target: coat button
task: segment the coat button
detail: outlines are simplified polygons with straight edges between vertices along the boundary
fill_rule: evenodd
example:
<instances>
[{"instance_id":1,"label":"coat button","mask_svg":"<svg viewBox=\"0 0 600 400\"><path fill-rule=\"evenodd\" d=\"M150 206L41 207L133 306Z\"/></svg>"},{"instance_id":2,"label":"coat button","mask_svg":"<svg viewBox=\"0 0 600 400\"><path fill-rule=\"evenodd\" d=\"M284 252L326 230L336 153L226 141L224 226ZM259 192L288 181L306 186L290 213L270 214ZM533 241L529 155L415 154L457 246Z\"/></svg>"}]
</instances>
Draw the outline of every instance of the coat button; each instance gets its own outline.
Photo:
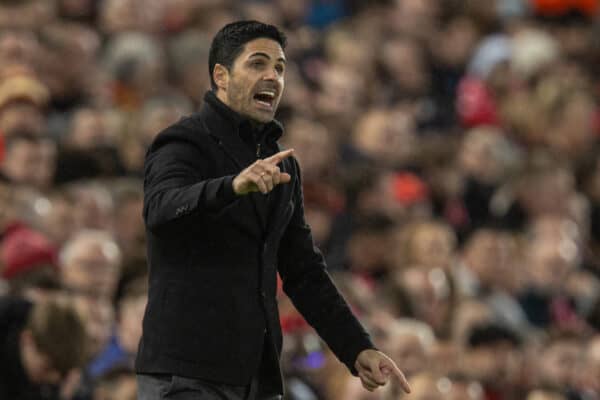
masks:
<instances>
[{"instance_id":1,"label":"coat button","mask_svg":"<svg viewBox=\"0 0 600 400\"><path fill-rule=\"evenodd\" d=\"M263 291L261 291L261 297L266 300L267 297L265 292Z\"/></svg>"}]
</instances>

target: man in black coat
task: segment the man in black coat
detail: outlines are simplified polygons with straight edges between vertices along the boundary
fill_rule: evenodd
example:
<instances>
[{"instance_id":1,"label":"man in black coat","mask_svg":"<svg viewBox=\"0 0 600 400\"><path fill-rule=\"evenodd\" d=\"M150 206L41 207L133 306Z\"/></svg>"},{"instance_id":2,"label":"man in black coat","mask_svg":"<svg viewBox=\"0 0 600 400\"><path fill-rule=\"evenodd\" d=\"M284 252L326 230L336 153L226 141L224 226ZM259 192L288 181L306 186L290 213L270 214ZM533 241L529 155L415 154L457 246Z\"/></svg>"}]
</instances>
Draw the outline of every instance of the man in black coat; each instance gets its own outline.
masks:
<instances>
[{"instance_id":1,"label":"man in black coat","mask_svg":"<svg viewBox=\"0 0 600 400\"><path fill-rule=\"evenodd\" d=\"M305 221L299 167L290 150L281 150L276 142L282 133L282 126L273 119L284 87L285 59L285 37L276 27L253 21L243 21L226 25L214 38L208 59L212 88L205 96L205 103L201 111L172 125L159 134L148 150L144 174L144 219L146 224L150 281L149 296L137 360L139 400L170 398L176 394L178 399L280 399L283 391L278 359L282 341L276 298L277 271L282 278L284 290L298 309L351 372L359 376L365 388L372 391L395 375L407 392L408 385L402 373L391 359L375 349L368 335L354 316L328 276L323 257L313 243L310 230Z\"/></svg>"}]
</instances>

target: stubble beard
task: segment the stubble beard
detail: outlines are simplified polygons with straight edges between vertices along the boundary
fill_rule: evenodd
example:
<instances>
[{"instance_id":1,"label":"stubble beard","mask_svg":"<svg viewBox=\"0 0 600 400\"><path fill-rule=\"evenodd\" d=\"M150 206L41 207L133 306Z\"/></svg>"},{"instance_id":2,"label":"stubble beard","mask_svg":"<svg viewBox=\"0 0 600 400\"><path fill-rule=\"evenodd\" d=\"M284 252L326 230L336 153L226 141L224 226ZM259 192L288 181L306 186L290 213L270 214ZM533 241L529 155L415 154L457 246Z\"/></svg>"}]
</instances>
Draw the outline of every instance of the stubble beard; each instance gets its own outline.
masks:
<instances>
[{"instance_id":1,"label":"stubble beard","mask_svg":"<svg viewBox=\"0 0 600 400\"><path fill-rule=\"evenodd\" d=\"M231 108L239 114L251 120L262 124L270 122L273 119L274 115L269 115L268 118L265 114L253 109L253 100L251 92L246 96L242 86L237 84L233 79L229 85L229 89L227 92L227 96L230 108Z\"/></svg>"}]
</instances>

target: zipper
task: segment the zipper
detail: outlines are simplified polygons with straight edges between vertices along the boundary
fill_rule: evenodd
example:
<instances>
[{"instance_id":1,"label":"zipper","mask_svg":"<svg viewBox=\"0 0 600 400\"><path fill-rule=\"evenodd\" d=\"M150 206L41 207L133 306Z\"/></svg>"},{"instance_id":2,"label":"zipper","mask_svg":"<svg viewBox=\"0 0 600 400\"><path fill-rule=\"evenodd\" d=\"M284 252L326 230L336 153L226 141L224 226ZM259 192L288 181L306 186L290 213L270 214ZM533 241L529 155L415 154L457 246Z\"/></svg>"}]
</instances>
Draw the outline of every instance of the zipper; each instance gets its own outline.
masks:
<instances>
[{"instance_id":1,"label":"zipper","mask_svg":"<svg viewBox=\"0 0 600 400\"><path fill-rule=\"evenodd\" d=\"M256 157L259 158L260 158L261 145L262 144L258 143L256 149Z\"/></svg>"}]
</instances>

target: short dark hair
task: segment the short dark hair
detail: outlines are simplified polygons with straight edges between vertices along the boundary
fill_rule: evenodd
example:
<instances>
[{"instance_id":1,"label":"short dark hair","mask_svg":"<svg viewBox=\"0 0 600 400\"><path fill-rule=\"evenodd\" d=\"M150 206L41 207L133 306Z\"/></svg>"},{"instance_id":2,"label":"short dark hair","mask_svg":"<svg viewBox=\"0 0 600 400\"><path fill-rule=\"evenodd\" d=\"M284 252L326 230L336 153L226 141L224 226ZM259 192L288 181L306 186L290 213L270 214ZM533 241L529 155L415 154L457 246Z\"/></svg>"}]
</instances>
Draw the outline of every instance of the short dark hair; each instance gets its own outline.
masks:
<instances>
[{"instance_id":1,"label":"short dark hair","mask_svg":"<svg viewBox=\"0 0 600 400\"><path fill-rule=\"evenodd\" d=\"M231 23L224 26L214 37L211 46L209 54L209 72L212 90L218 89L212 75L216 63L224 65L229 71L233 65L235 60L243 51L245 44L255 39L262 38L266 38L271 39L279 43L284 50L287 42L286 35L275 26L252 20L245 20Z\"/></svg>"}]
</instances>

